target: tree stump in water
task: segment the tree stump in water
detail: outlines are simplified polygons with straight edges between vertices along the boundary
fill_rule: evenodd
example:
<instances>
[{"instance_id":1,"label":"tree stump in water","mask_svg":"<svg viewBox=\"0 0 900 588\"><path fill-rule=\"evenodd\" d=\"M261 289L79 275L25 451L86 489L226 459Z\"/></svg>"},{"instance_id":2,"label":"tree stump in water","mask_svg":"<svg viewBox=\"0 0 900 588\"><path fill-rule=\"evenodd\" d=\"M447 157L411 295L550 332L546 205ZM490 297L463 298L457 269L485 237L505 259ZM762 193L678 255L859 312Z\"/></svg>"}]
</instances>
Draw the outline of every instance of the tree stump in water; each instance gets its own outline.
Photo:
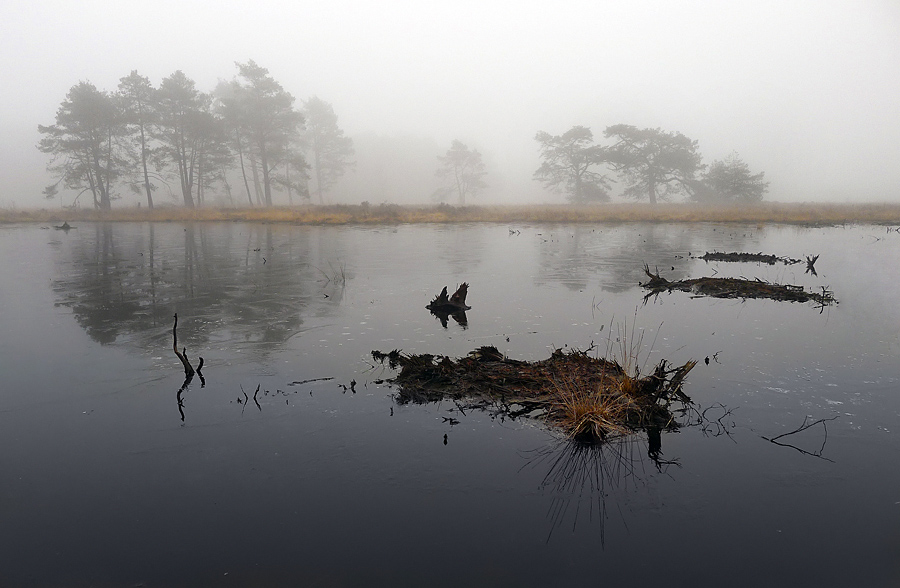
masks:
<instances>
[{"instance_id":1,"label":"tree stump in water","mask_svg":"<svg viewBox=\"0 0 900 588\"><path fill-rule=\"evenodd\" d=\"M446 285L442 290L441 293L432 300L425 308L434 311L442 311L450 313L457 311L463 311L472 308L466 304L466 298L469 285L465 282L461 284L453 295L448 297L448 293Z\"/></svg>"}]
</instances>

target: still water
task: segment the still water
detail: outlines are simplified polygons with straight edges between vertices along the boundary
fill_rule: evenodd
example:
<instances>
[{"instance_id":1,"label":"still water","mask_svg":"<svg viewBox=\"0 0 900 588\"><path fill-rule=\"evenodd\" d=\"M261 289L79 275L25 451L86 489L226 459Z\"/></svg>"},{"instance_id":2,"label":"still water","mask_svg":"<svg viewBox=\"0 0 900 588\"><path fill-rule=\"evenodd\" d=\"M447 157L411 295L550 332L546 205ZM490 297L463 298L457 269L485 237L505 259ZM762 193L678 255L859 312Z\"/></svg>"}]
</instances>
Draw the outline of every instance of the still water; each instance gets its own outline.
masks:
<instances>
[{"instance_id":1,"label":"still water","mask_svg":"<svg viewBox=\"0 0 900 588\"><path fill-rule=\"evenodd\" d=\"M763 586L894 586L900 584L900 305L900 234L875 226L812 228L702 224L498 225L311 227L259 224L82 224L67 232L32 224L0 228L0 586L535 586L632 584ZM698 359L684 389L705 419L662 437L662 459L652 462L644 434L591 450L572 446L537 422L457 409L453 404L397 405L387 381L394 374L370 358L372 349L462 356L481 345L493 345L512 358L538 361L558 347L590 348L604 355L631 348L646 371L664 357L677 364ZM644 263L670 279L737 276L834 291L837 306L701 298L680 292L643 300ZM797 258L818 254L817 276L804 273L805 265L708 263L694 258L708 251L748 251ZM467 323L438 321L424 307L439 290L469 282ZM178 312L178 341L194 364L204 357L203 376L181 390L185 374L172 349L172 316ZM772 443L768 439L820 422Z\"/></svg>"}]
</instances>

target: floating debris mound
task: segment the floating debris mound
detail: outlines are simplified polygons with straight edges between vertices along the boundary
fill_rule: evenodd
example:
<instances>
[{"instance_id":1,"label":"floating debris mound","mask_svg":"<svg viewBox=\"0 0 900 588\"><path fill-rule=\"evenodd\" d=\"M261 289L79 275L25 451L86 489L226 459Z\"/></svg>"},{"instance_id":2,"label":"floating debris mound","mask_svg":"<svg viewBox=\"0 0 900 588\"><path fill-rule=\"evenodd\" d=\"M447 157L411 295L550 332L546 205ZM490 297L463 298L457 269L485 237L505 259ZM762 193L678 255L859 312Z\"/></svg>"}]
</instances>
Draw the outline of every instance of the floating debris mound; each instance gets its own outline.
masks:
<instances>
[{"instance_id":1,"label":"floating debris mound","mask_svg":"<svg viewBox=\"0 0 900 588\"><path fill-rule=\"evenodd\" d=\"M771 254L755 253L734 252L728 253L715 252L711 253L707 252L704 255L696 258L706 261L737 262L763 263L773 265L778 261L786 265L790 265L802 263L802 260L776 256Z\"/></svg>"},{"instance_id":2,"label":"floating debris mound","mask_svg":"<svg viewBox=\"0 0 900 588\"><path fill-rule=\"evenodd\" d=\"M729 262L750 263L762 263L773 265L777 262L783 263L785 265L791 265L803 263L803 260L786 257L779 257L772 254L735 252L727 253L714 252L712 253L706 252L705 255L695 258L709 262L712 261ZM818 275L814 266L820 255L806 256L806 260L807 268L805 273L809 273L815 276Z\"/></svg>"},{"instance_id":3,"label":"floating debris mound","mask_svg":"<svg viewBox=\"0 0 900 588\"><path fill-rule=\"evenodd\" d=\"M492 409L510 418L525 416L540 419L565 431L570 437L585 441L598 441L652 427L672 429L679 427L669 407L677 401L684 409L692 401L682 390L683 380L697 362L691 361L674 368L664 359L649 376L631 375L618 362L590 356L587 351L556 349L548 359L532 362L508 359L493 346L484 346L457 360L429 354L404 354L397 350L387 353L372 351L374 359L400 371L393 381L399 391L396 397L397 404L435 402L445 400L455 401L462 408Z\"/></svg>"},{"instance_id":4,"label":"floating debris mound","mask_svg":"<svg viewBox=\"0 0 900 588\"><path fill-rule=\"evenodd\" d=\"M720 298L764 298L778 301L801 302L812 301L823 307L836 303L833 293L823 287L821 293L806 291L802 286L775 284L756 279L752 280L741 278L718 278L708 277L675 281L669 281L659 275L651 273L646 264L644 270L650 280L640 285L650 291L645 298L664 292L676 290L692 293L696 295Z\"/></svg>"}]
</instances>

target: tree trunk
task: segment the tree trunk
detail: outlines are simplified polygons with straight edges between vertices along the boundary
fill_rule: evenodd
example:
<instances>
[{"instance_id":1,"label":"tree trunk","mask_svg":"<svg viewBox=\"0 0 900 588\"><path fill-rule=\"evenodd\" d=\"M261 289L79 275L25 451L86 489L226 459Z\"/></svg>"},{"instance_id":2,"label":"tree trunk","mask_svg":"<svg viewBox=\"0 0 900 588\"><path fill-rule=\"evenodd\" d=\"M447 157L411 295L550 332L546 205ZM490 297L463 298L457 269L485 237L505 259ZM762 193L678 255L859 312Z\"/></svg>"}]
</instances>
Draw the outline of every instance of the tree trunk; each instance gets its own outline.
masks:
<instances>
[{"instance_id":1,"label":"tree trunk","mask_svg":"<svg viewBox=\"0 0 900 588\"><path fill-rule=\"evenodd\" d=\"M578 204L582 203L582 190L581 173L582 172L578 171L575 176L575 186L574 203Z\"/></svg>"},{"instance_id":2,"label":"tree trunk","mask_svg":"<svg viewBox=\"0 0 900 588\"><path fill-rule=\"evenodd\" d=\"M242 143L241 138L238 132L239 131L235 131L236 135L240 163L242 176L247 194L249 203L252 208L253 202L250 189L249 183L247 178L246 169L243 156Z\"/></svg>"},{"instance_id":3,"label":"tree trunk","mask_svg":"<svg viewBox=\"0 0 900 588\"><path fill-rule=\"evenodd\" d=\"M322 188L321 175L321 169L320 154L317 148L314 152L315 164L316 186L316 191L319 199L320 205L324 204L323 192Z\"/></svg>"},{"instance_id":4,"label":"tree trunk","mask_svg":"<svg viewBox=\"0 0 900 588\"><path fill-rule=\"evenodd\" d=\"M183 131L180 131L180 144L178 150L178 161L184 205L188 208L194 208L194 203L192 195L193 167L193 160L188 161L187 148Z\"/></svg>"},{"instance_id":5,"label":"tree trunk","mask_svg":"<svg viewBox=\"0 0 900 588\"><path fill-rule=\"evenodd\" d=\"M147 165L147 159L148 151L146 147L143 120L140 124L140 137L141 141L142 163L145 188L147 197L148 207L149 209L153 209L153 203L152 194ZM143 119L143 113L141 108L140 114Z\"/></svg>"},{"instance_id":6,"label":"tree trunk","mask_svg":"<svg viewBox=\"0 0 900 588\"><path fill-rule=\"evenodd\" d=\"M266 151L263 144L263 147L260 151L260 163L262 168L263 178L263 184L265 200L266 207L272 207L272 200L270 176L270 172L268 164Z\"/></svg>"},{"instance_id":7,"label":"tree trunk","mask_svg":"<svg viewBox=\"0 0 900 588\"><path fill-rule=\"evenodd\" d=\"M255 159L251 159L251 167L253 179L254 187L254 191L256 198L256 204L261 206L263 204L261 196L261 192L262 192L260 184L258 165Z\"/></svg>"},{"instance_id":8,"label":"tree trunk","mask_svg":"<svg viewBox=\"0 0 900 588\"><path fill-rule=\"evenodd\" d=\"M657 203L655 188L655 179L651 177L648 183L649 187L648 191L649 195L649 200L651 205L656 205Z\"/></svg>"},{"instance_id":9,"label":"tree trunk","mask_svg":"<svg viewBox=\"0 0 900 588\"><path fill-rule=\"evenodd\" d=\"M289 205L293 207L292 188L290 178L290 162L285 163L285 177L286 181L287 193L289 201Z\"/></svg>"}]
</instances>

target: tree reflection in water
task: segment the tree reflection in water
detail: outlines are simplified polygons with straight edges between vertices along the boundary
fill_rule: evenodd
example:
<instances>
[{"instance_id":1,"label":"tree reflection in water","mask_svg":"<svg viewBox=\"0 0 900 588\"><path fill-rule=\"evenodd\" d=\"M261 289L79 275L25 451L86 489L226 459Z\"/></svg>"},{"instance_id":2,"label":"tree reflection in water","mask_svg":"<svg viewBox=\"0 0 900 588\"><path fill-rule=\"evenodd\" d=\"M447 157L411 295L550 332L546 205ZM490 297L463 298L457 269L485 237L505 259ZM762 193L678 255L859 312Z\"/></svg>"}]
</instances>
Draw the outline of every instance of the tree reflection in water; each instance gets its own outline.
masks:
<instances>
[{"instance_id":1,"label":"tree reflection in water","mask_svg":"<svg viewBox=\"0 0 900 588\"><path fill-rule=\"evenodd\" d=\"M635 287L644 278L643 267L671 269L670 274L675 279L686 279L691 263L689 253L699 247L717 246L717 241L697 243L697 240L710 235L701 235L687 226L680 230L673 230L671 225L648 223L611 224L566 225L544 230L536 236L542 240L538 246L540 270L535 277L535 284L558 282L575 291L584 290L596 279L603 290L613 292L623 292ZM729 247L739 251L760 241L752 235L722 232L718 238Z\"/></svg>"},{"instance_id":2,"label":"tree reflection in water","mask_svg":"<svg viewBox=\"0 0 900 588\"><path fill-rule=\"evenodd\" d=\"M82 227L77 238L58 260L60 278L52 284L59 306L71 308L76 319L94 341L108 345L123 339L145 349L164 349L171 317L176 310L184 319L184 337L189 347L196 349L227 336L252 345L257 352L266 354L302 330L303 316L330 314L341 302L345 284L319 284L316 268L337 259L336 245L320 231L306 231L290 234L289 228L274 228L269 225L218 224L146 225L99 223Z\"/></svg>"}]
</instances>

